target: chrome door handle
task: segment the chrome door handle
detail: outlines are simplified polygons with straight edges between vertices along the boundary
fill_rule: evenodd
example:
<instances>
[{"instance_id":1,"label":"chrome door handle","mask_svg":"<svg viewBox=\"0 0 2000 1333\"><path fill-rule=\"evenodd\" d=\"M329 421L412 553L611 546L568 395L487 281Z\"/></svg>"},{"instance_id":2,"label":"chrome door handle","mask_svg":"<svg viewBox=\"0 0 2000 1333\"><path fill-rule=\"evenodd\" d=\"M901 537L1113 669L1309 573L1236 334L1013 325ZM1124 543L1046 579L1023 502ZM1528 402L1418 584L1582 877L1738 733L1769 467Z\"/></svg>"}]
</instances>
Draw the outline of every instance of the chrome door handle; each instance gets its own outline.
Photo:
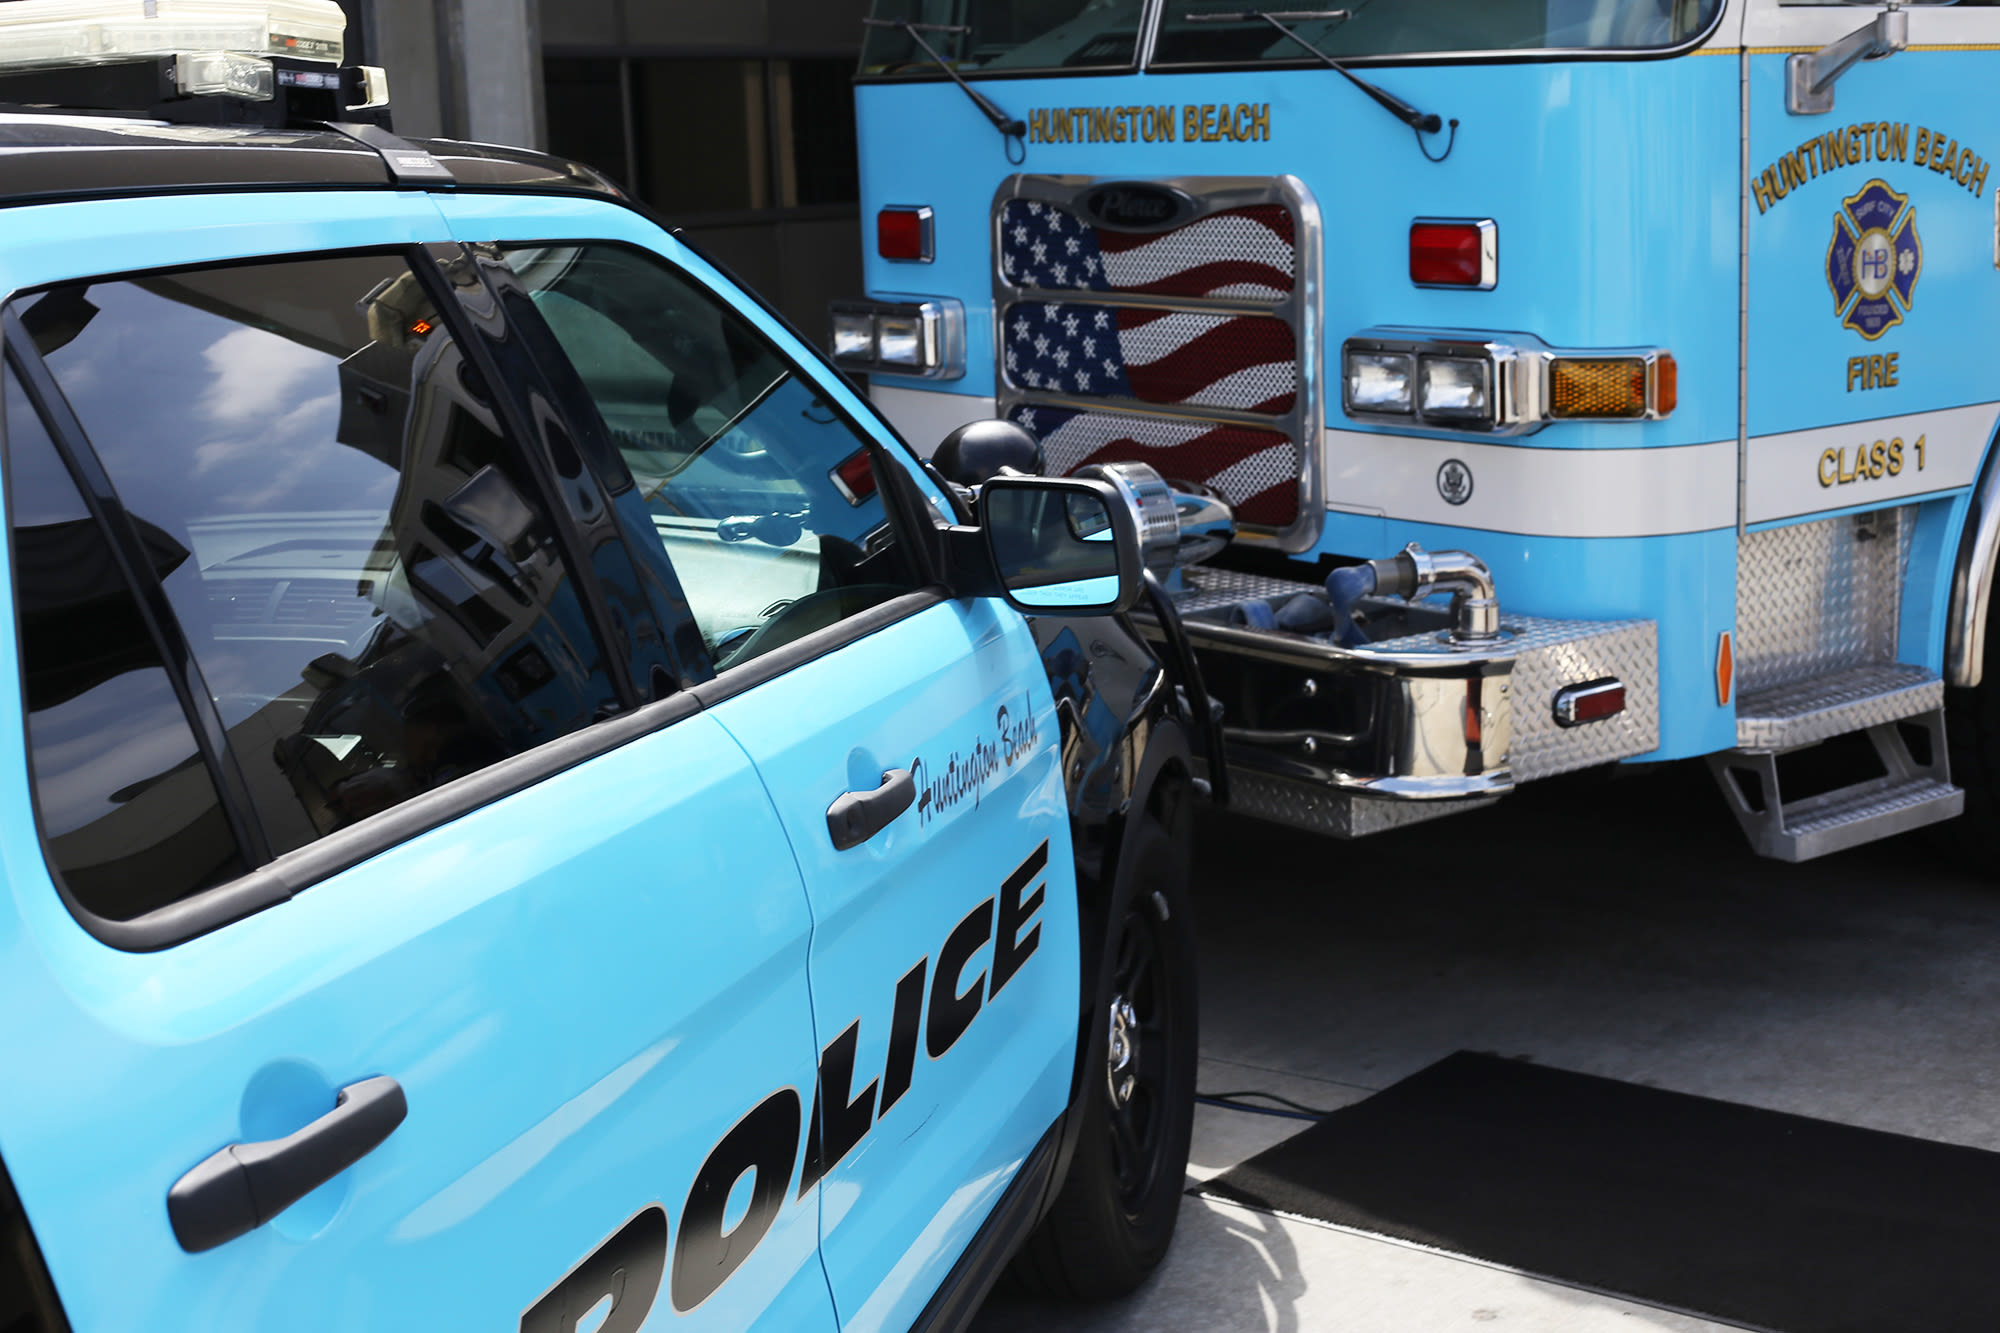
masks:
<instances>
[{"instance_id":1,"label":"chrome door handle","mask_svg":"<svg viewBox=\"0 0 2000 1333\"><path fill-rule=\"evenodd\" d=\"M377 1148L403 1121L408 1111L404 1092L392 1077L376 1077L357 1082L340 1091L335 1109L285 1138L259 1142L233 1144L213 1154L182 1176L168 1192L168 1213L178 1242L190 1254L210 1250L255 1229Z\"/></svg>"},{"instance_id":2,"label":"chrome door handle","mask_svg":"<svg viewBox=\"0 0 2000 1333\"><path fill-rule=\"evenodd\" d=\"M912 773L905 768L884 772L881 786L872 791L843 793L827 809L827 823L835 850L846 850L867 841L911 806L916 797L916 787Z\"/></svg>"}]
</instances>

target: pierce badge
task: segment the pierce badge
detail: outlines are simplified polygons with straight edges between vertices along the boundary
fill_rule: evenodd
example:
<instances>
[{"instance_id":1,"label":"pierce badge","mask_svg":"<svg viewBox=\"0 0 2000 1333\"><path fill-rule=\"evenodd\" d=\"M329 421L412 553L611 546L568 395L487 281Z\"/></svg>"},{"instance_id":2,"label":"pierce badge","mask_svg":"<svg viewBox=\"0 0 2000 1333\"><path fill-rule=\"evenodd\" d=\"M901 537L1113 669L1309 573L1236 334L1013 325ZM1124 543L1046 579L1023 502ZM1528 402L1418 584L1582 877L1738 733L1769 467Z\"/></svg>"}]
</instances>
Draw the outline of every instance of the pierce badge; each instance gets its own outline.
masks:
<instances>
[{"instance_id":1,"label":"pierce badge","mask_svg":"<svg viewBox=\"0 0 2000 1333\"><path fill-rule=\"evenodd\" d=\"M1921 273L1922 249L1909 199L1877 178L1843 201L1843 210L1835 215L1834 234L1827 253L1826 272L1841 323L1872 341L1900 322L1912 307L1914 288Z\"/></svg>"}]
</instances>

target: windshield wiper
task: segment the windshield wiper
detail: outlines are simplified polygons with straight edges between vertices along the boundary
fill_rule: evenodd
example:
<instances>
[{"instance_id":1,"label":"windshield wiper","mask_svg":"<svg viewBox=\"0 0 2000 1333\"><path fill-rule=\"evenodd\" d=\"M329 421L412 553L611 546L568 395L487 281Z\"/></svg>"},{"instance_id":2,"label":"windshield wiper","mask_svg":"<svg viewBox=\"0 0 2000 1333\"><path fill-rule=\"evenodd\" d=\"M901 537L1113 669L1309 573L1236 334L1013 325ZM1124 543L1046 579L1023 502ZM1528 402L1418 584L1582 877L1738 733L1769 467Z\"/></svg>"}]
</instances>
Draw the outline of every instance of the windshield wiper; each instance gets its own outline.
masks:
<instances>
[{"instance_id":1,"label":"windshield wiper","mask_svg":"<svg viewBox=\"0 0 2000 1333\"><path fill-rule=\"evenodd\" d=\"M1262 21L1309 52L1326 66L1340 74L1416 133L1421 151L1431 161L1441 161L1450 155L1459 121L1450 120L1451 137L1443 154L1432 158L1422 139L1423 134L1436 134L1445 128L1445 123L1437 114L1423 112L1383 89L1359 77L1286 24L1288 22L1329 18L1343 22L1352 17L1352 9L1327 10L1253 10L1223 13L1184 13L1184 20L1190 23L1213 23Z\"/></svg>"},{"instance_id":2,"label":"windshield wiper","mask_svg":"<svg viewBox=\"0 0 2000 1333\"><path fill-rule=\"evenodd\" d=\"M1009 115L970 85L921 35L922 31L963 34L972 32L970 25L920 24L902 20L893 20L864 17L863 26L895 29L902 32L928 55L931 61L965 92L981 112L1003 136L1006 142L1009 161L1017 164L1025 158L1026 123ZM1014 157L1013 150L1014 141L1020 141L1022 157Z\"/></svg>"}]
</instances>

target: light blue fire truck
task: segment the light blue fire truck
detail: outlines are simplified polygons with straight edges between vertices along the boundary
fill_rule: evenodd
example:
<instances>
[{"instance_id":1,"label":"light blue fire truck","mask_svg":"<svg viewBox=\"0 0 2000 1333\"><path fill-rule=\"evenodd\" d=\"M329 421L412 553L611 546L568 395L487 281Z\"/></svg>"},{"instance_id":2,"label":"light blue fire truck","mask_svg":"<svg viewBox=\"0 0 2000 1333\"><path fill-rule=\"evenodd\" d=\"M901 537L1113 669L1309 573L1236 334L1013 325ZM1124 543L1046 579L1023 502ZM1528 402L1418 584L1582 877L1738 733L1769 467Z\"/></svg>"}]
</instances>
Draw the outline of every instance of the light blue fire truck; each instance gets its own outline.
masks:
<instances>
[{"instance_id":1,"label":"light blue fire truck","mask_svg":"<svg viewBox=\"0 0 2000 1333\"><path fill-rule=\"evenodd\" d=\"M2000 309L2000 178L1990 178L2000 7L1741 0L1356 0L1339 9L1255 10L1240 0L877 0L858 82L869 299L835 306L840 361L871 378L873 401L915 442L971 417L1005 417L1037 437L1051 471L1134 458L1233 505L1240 532L1225 556L1179 573L1172 588L1225 716L1236 806L1346 837L1487 803L1519 783L1589 766L1706 756L1757 850L1796 861L1990 806L1999 714L1985 664L2000 503L1992 446L2000 402L1987 351Z\"/></svg>"}]
</instances>

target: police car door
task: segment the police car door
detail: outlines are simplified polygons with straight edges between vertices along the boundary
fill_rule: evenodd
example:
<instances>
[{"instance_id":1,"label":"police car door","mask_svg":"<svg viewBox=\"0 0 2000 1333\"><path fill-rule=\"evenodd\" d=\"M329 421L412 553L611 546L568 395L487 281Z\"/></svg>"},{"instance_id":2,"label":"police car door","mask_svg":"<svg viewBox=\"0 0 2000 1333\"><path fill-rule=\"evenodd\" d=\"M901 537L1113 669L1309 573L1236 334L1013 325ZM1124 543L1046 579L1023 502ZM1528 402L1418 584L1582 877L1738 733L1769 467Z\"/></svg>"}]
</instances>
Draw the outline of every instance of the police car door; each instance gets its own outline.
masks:
<instances>
[{"instance_id":1,"label":"police car door","mask_svg":"<svg viewBox=\"0 0 2000 1333\"><path fill-rule=\"evenodd\" d=\"M913 1321L1069 1096L1079 968L1068 833L1051 695L1027 624L998 602L944 600L888 522L868 453L877 425L852 393L807 367L809 353L755 309L732 308L706 265L628 215L606 208L574 222L640 237L674 259L616 244L502 246L596 398L651 507L719 673L696 694L753 758L775 800L808 889L815 921L810 974L821 1055L797 1199L818 1195L824 1260L843 1325L901 1328Z\"/></svg>"},{"instance_id":2,"label":"police car door","mask_svg":"<svg viewBox=\"0 0 2000 1333\"><path fill-rule=\"evenodd\" d=\"M831 1328L815 1219L790 1191L816 1064L806 978L809 906L781 824L742 748L664 673L665 700L645 708L615 667L610 620L593 610L618 562L578 551L528 414L510 407L498 367L454 315L449 276L421 248L342 249L436 237L440 221L422 198L316 194L12 209L0 288L30 289L7 305L4 426L11 548L0 665L21 703L1 710L0 1151L77 1330L632 1329L651 1326ZM320 238L334 253L222 265L274 235ZM110 254L150 267L140 277L47 282Z\"/></svg>"},{"instance_id":3,"label":"police car door","mask_svg":"<svg viewBox=\"0 0 2000 1333\"><path fill-rule=\"evenodd\" d=\"M1758 586L1770 586L1762 552L1786 556L1759 528L1855 509L1882 509L1879 519L1798 530L1788 556L1810 562L1812 578L1840 585L1867 561L1866 535L1891 551L1946 517L1951 501L1921 507L1908 502L1948 494L1974 481L2000 411L1990 367L1990 333L2000 315L2000 250L1996 250L2000 174L1988 170L2000 142L1991 114L1993 82L2000 73L2000 8L1911 5L1892 15L1875 6L1748 0L1742 43L1748 48L1748 400L1744 517L1752 530L1745 552ZM1814 94L1808 84L1834 62L1806 55L1856 34L1886 51L1906 34L1907 50L1854 64ZM1929 613L1905 617L1901 660L1936 666L1943 626ZM1910 584L1914 604L1942 605L1949 565L1926 557ZM1917 552L1936 551L1934 536L1916 539ZM1756 616L1755 604L1739 608L1739 623Z\"/></svg>"}]
</instances>

